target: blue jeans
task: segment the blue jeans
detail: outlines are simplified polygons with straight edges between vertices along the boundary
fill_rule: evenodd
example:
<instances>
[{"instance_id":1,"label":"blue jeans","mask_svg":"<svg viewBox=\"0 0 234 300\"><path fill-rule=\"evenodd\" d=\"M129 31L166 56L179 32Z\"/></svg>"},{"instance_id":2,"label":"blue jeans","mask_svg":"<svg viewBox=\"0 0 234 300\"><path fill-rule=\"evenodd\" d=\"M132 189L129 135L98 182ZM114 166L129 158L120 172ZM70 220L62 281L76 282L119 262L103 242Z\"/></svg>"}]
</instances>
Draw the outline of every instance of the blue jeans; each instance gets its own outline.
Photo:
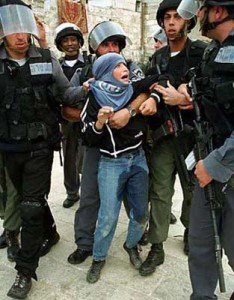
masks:
<instances>
[{"instance_id":1,"label":"blue jeans","mask_svg":"<svg viewBox=\"0 0 234 300\"><path fill-rule=\"evenodd\" d=\"M123 196L127 196L127 202L130 209L130 217L126 242L126 246L129 248L135 247L142 236L148 216L148 169L143 149L138 149L124 154L117 158L110 158L102 156L99 163L98 179L100 198L100 207L98 215L98 224L95 232L93 252L93 258L97 261L105 260L114 235L117 224Z\"/></svg>"}]
</instances>

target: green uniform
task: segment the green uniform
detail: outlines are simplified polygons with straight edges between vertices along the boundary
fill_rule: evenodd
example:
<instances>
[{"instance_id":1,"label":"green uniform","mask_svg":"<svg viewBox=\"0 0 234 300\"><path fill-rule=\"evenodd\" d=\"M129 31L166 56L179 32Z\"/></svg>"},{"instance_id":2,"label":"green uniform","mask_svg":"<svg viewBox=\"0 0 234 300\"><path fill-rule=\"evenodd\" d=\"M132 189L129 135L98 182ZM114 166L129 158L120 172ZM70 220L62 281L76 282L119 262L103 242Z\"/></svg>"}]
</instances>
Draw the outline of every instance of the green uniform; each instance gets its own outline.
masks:
<instances>
[{"instance_id":1,"label":"green uniform","mask_svg":"<svg viewBox=\"0 0 234 300\"><path fill-rule=\"evenodd\" d=\"M149 227L148 236L148 241L153 244L163 242L167 239L170 222L170 218L172 202L172 198L174 193L174 187L176 175L178 172L183 193L183 203L181 213L181 221L185 228L188 228L189 224L189 216L193 187L189 185L184 176L184 173L180 163L180 159L176 149L177 145L174 137L164 138L164 139L158 143L154 143L150 164L150 206L151 206ZM190 134L185 134L185 132L181 138L185 147L182 152L184 155L188 154L192 147L192 143L193 139L190 138Z\"/></svg>"},{"instance_id":2,"label":"green uniform","mask_svg":"<svg viewBox=\"0 0 234 300\"><path fill-rule=\"evenodd\" d=\"M192 188L191 183L186 178L183 169L181 161L183 161L192 149L193 145L193 136L191 132L194 116L192 111L182 111L180 116L177 109L177 107L168 107L178 124L178 140L173 134L163 135L153 145L153 150L151 155L150 170L150 188L149 197L151 208L148 241L153 244L162 242L167 239L170 221L170 215L176 175L178 173L183 192L183 203L181 215L181 220L186 229L189 225L189 217L192 194ZM166 46L157 51L152 62L153 66L147 73L150 74L155 73L159 70L165 81L165 76L168 76L175 81L171 83L177 88L183 81L183 76L189 68L194 67L200 62L206 45L202 42L198 41L193 42L188 39L183 50L178 53L174 56L171 55L169 46ZM158 106L159 111L151 121L151 128L154 133L168 122L168 111L162 100Z\"/></svg>"}]
</instances>

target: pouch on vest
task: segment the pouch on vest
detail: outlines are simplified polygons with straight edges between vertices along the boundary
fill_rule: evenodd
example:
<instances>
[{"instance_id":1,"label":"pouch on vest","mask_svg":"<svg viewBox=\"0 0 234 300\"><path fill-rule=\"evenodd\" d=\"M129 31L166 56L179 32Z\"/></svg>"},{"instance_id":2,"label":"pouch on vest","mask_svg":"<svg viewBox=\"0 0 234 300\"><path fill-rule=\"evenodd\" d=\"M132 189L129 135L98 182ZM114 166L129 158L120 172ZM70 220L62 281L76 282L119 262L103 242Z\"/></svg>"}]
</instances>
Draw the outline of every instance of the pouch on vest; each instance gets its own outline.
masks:
<instances>
[{"instance_id":1,"label":"pouch on vest","mask_svg":"<svg viewBox=\"0 0 234 300\"><path fill-rule=\"evenodd\" d=\"M27 124L27 136L28 140L35 140L39 138L42 138L46 140L48 136L47 130L45 124L44 124L40 122L33 122L35 123L31 123Z\"/></svg>"},{"instance_id":2,"label":"pouch on vest","mask_svg":"<svg viewBox=\"0 0 234 300\"><path fill-rule=\"evenodd\" d=\"M19 141L23 139L23 140L27 138L27 129L26 124L11 124L10 127L10 138L16 141Z\"/></svg>"},{"instance_id":3,"label":"pouch on vest","mask_svg":"<svg viewBox=\"0 0 234 300\"><path fill-rule=\"evenodd\" d=\"M57 114L55 105L53 106L54 103L51 103L51 106L49 105L51 100L49 95L47 94L49 93L47 89L46 91L46 88L41 86L42 87L33 87L33 89L35 97L35 102L34 107L36 111L36 114L39 120L41 120L50 126L55 124L57 121Z\"/></svg>"},{"instance_id":4,"label":"pouch on vest","mask_svg":"<svg viewBox=\"0 0 234 300\"><path fill-rule=\"evenodd\" d=\"M233 113L234 113L234 82L227 82L225 83L217 84L215 91L216 101L223 110L224 110L225 114L229 115Z\"/></svg>"}]
</instances>

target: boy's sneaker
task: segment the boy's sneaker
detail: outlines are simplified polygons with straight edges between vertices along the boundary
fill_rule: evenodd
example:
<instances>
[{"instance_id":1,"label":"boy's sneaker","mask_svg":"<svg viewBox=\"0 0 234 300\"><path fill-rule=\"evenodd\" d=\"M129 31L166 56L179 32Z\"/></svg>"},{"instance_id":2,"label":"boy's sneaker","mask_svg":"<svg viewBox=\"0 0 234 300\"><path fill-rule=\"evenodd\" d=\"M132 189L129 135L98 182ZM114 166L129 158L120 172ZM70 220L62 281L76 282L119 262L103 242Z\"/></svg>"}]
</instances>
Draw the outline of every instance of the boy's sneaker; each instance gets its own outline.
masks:
<instances>
[{"instance_id":1,"label":"boy's sneaker","mask_svg":"<svg viewBox=\"0 0 234 300\"><path fill-rule=\"evenodd\" d=\"M126 241L123 246L123 247L128 254L129 254L129 258L131 263L135 268L135 269L139 269L142 263L142 260L139 254L139 252L137 246L136 246L132 248L128 248L126 245Z\"/></svg>"}]
</instances>

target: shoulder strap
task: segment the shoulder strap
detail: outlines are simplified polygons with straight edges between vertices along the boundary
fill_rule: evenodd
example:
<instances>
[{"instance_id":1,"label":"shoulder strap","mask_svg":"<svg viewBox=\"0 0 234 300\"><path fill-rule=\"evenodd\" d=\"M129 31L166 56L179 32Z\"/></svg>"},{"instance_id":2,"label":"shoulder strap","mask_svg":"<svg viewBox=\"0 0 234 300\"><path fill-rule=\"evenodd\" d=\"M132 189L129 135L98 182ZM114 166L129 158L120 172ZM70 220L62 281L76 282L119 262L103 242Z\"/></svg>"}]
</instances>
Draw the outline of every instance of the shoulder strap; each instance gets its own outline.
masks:
<instances>
[{"instance_id":1,"label":"shoulder strap","mask_svg":"<svg viewBox=\"0 0 234 300\"><path fill-rule=\"evenodd\" d=\"M194 49L200 49L204 51L205 51L206 46L207 48L207 43L203 42L205 41L197 40L193 41L188 38L187 44L186 47L186 60L190 69L191 65L190 64L191 52Z\"/></svg>"},{"instance_id":2,"label":"shoulder strap","mask_svg":"<svg viewBox=\"0 0 234 300\"><path fill-rule=\"evenodd\" d=\"M5 70L3 61L2 60L1 58L0 61L0 75L3 74L4 74L4 70Z\"/></svg>"},{"instance_id":3,"label":"shoulder strap","mask_svg":"<svg viewBox=\"0 0 234 300\"><path fill-rule=\"evenodd\" d=\"M86 50L85 50L83 51L82 52L82 53L84 60L85 65L91 64L92 62L92 55L90 54L88 55Z\"/></svg>"},{"instance_id":4,"label":"shoulder strap","mask_svg":"<svg viewBox=\"0 0 234 300\"><path fill-rule=\"evenodd\" d=\"M37 48L38 50L41 54L43 58L46 62L52 62L51 53L49 49Z\"/></svg>"},{"instance_id":5,"label":"shoulder strap","mask_svg":"<svg viewBox=\"0 0 234 300\"><path fill-rule=\"evenodd\" d=\"M87 80L92 77L92 64L88 64L83 68L82 69L80 76L80 83L81 85Z\"/></svg>"}]
</instances>

